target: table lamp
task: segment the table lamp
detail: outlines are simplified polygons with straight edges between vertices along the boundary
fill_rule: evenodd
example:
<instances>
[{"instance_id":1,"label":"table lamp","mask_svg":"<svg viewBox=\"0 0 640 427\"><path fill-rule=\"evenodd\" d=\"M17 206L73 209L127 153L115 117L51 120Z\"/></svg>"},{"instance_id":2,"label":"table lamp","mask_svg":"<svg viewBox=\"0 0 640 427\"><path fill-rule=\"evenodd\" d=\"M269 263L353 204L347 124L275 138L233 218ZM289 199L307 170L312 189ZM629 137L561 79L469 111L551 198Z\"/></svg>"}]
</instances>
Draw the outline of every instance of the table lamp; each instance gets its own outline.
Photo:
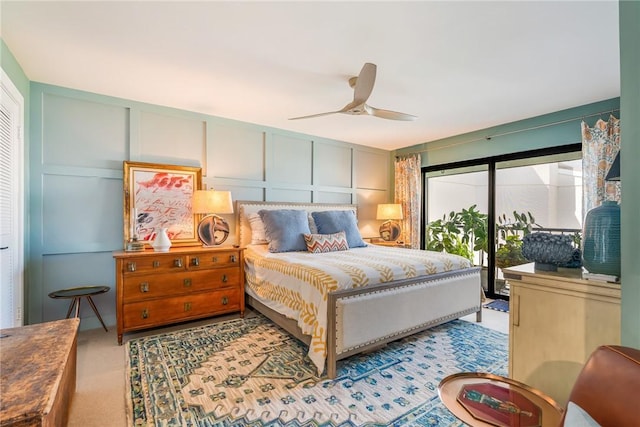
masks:
<instances>
[{"instance_id":1,"label":"table lamp","mask_svg":"<svg viewBox=\"0 0 640 427\"><path fill-rule=\"evenodd\" d=\"M205 214L198 224L198 235L204 246L210 246L219 245L225 241L229 234L229 226L225 219L217 215L220 214L230 214L234 212L233 208L231 192L229 191L203 190L196 190L193 195L192 204L193 214Z\"/></svg>"},{"instance_id":2,"label":"table lamp","mask_svg":"<svg viewBox=\"0 0 640 427\"><path fill-rule=\"evenodd\" d=\"M377 220L385 220L385 222L381 225L379 230L381 238L386 241L396 241L400 236L401 232L401 228L398 222L394 221L403 219L402 206L401 204L379 204L377 208Z\"/></svg>"}]
</instances>

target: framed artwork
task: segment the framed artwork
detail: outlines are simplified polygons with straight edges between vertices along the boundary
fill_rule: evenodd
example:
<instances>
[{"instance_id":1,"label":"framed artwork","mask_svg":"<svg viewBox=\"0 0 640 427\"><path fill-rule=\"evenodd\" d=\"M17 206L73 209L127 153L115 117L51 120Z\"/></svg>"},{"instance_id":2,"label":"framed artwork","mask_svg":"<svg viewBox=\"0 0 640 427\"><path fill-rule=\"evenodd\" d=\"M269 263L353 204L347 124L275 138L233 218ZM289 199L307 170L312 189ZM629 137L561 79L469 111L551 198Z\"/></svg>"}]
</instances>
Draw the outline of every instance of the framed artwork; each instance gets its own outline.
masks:
<instances>
[{"instance_id":1,"label":"framed artwork","mask_svg":"<svg viewBox=\"0 0 640 427\"><path fill-rule=\"evenodd\" d=\"M172 246L194 246L200 244L197 229L198 223L192 209L192 198L195 191L200 189L202 180L202 173L201 168L195 167L124 161L124 242L126 247L131 238L135 238L146 245L151 243L160 229L167 227Z\"/></svg>"}]
</instances>

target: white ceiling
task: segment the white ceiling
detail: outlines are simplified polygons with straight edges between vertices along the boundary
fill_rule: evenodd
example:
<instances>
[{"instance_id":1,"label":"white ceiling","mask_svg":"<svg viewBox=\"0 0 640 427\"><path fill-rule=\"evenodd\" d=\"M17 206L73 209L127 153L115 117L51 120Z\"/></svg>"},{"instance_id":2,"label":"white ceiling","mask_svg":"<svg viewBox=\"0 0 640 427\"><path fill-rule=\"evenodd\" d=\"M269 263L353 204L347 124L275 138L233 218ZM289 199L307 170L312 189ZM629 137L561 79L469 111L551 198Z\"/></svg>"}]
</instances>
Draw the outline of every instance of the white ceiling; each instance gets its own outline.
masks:
<instances>
[{"instance_id":1,"label":"white ceiling","mask_svg":"<svg viewBox=\"0 0 640 427\"><path fill-rule=\"evenodd\" d=\"M30 80L259 124L373 147L395 149L619 96L618 1L547 1L333 2L259 2L53 1L1 1L1 35ZM342 109L354 96L347 79L358 74L365 61L378 64L376 84L367 104L419 116L416 121L408 122L339 114L292 122L287 118Z\"/></svg>"}]
</instances>

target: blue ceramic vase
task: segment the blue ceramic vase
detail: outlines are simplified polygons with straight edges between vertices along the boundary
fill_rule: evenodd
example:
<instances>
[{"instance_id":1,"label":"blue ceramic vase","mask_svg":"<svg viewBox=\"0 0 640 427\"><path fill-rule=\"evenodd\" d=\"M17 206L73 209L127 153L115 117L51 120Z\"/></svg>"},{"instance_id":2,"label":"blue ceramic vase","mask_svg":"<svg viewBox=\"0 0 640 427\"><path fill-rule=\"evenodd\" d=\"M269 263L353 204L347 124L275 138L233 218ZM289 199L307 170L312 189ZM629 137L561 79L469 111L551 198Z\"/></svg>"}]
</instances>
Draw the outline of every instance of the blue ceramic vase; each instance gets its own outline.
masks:
<instances>
[{"instance_id":1,"label":"blue ceramic vase","mask_svg":"<svg viewBox=\"0 0 640 427\"><path fill-rule=\"evenodd\" d=\"M620 207L616 201L605 201L602 205L592 209L587 214L584 225L583 238L583 266L591 273L607 274L619 277L621 270L620 221Z\"/></svg>"}]
</instances>

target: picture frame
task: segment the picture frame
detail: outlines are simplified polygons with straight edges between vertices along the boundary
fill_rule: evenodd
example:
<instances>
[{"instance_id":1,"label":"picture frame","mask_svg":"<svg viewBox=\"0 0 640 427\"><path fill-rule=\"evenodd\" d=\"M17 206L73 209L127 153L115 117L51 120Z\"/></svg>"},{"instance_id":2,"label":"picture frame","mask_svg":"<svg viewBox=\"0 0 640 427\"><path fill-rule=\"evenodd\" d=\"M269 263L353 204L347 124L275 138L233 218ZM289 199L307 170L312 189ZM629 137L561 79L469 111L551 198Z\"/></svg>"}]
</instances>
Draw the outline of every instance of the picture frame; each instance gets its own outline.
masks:
<instances>
[{"instance_id":1,"label":"picture frame","mask_svg":"<svg viewBox=\"0 0 640 427\"><path fill-rule=\"evenodd\" d=\"M201 190L202 176L202 169L198 167L139 162L123 161L123 174L124 200L123 207L124 229L124 247L135 238L139 242L143 243L145 248L152 243L158 231L162 228L167 228L172 246L195 246L200 244L198 236L198 221L192 209L192 198L195 190Z\"/></svg>"}]
</instances>

